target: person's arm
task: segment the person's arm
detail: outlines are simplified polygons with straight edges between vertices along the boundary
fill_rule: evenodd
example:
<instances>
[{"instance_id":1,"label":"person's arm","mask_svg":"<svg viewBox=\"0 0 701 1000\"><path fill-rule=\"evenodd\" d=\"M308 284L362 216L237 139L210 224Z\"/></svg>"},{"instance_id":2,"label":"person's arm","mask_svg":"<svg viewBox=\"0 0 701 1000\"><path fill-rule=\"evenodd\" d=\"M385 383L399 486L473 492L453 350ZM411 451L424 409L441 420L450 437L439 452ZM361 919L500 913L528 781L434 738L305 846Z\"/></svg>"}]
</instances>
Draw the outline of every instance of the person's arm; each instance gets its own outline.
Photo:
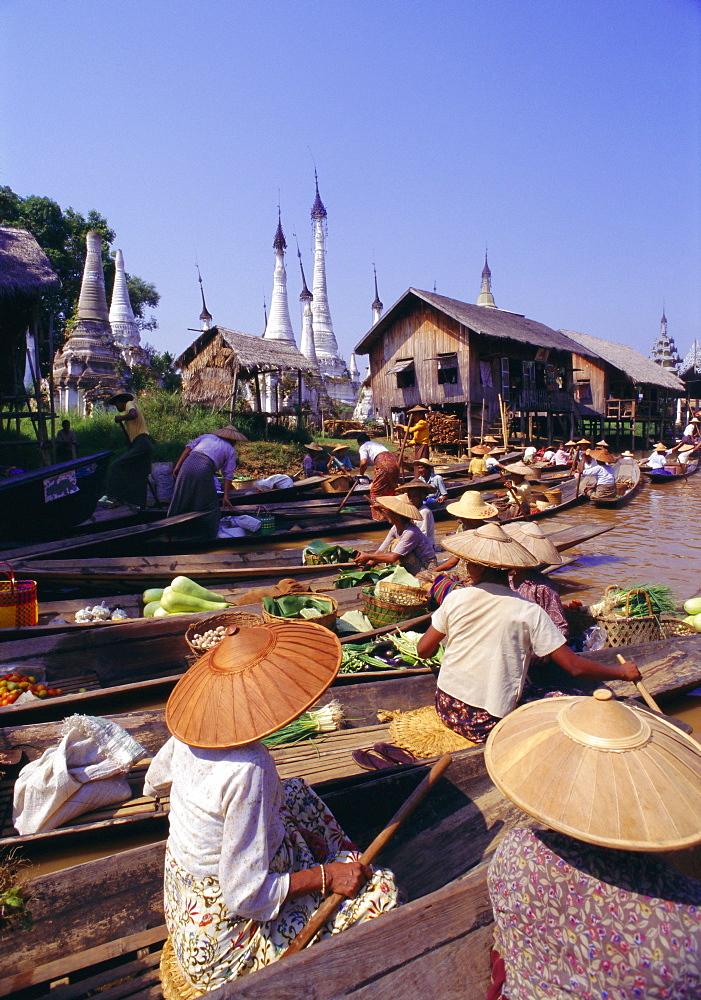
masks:
<instances>
[{"instance_id":1,"label":"person's arm","mask_svg":"<svg viewBox=\"0 0 701 1000\"><path fill-rule=\"evenodd\" d=\"M639 680L643 677L636 665L631 661L609 666L578 655L564 644L549 654L557 664L574 677L583 677L595 680L624 680L632 682Z\"/></svg>"},{"instance_id":2,"label":"person's arm","mask_svg":"<svg viewBox=\"0 0 701 1000\"><path fill-rule=\"evenodd\" d=\"M431 624L417 644L417 654L421 659L430 658L435 655L442 641L445 637L445 634L440 632Z\"/></svg>"},{"instance_id":3,"label":"person's arm","mask_svg":"<svg viewBox=\"0 0 701 1000\"><path fill-rule=\"evenodd\" d=\"M287 896L287 900L293 900L312 893L321 891L325 879L325 887L327 895L337 893L347 898L354 898L372 874L372 870L370 866L363 865L358 862L334 862L323 865L324 873L322 877L322 866L318 866L291 873L289 877L289 888Z\"/></svg>"},{"instance_id":4,"label":"person's arm","mask_svg":"<svg viewBox=\"0 0 701 1000\"><path fill-rule=\"evenodd\" d=\"M379 563L392 564L398 562L400 558L400 554L396 552L385 552L378 550L373 552L361 553L354 558L357 565L373 566Z\"/></svg>"},{"instance_id":5,"label":"person's arm","mask_svg":"<svg viewBox=\"0 0 701 1000\"><path fill-rule=\"evenodd\" d=\"M233 506L229 498L232 482L229 478L225 477L223 479L223 497L222 506L223 506L233 510Z\"/></svg>"},{"instance_id":6,"label":"person's arm","mask_svg":"<svg viewBox=\"0 0 701 1000\"><path fill-rule=\"evenodd\" d=\"M436 566L436 573L445 572L450 570L458 566L459 560L459 556L451 556Z\"/></svg>"},{"instance_id":7,"label":"person's arm","mask_svg":"<svg viewBox=\"0 0 701 1000\"><path fill-rule=\"evenodd\" d=\"M173 470L173 475L176 479L182 465L193 449L189 446L184 449Z\"/></svg>"},{"instance_id":8,"label":"person's arm","mask_svg":"<svg viewBox=\"0 0 701 1000\"><path fill-rule=\"evenodd\" d=\"M137 419L138 414L135 408L131 407L130 409L126 410L122 413L117 413L114 418L115 422L120 423L124 422L124 421Z\"/></svg>"}]
</instances>

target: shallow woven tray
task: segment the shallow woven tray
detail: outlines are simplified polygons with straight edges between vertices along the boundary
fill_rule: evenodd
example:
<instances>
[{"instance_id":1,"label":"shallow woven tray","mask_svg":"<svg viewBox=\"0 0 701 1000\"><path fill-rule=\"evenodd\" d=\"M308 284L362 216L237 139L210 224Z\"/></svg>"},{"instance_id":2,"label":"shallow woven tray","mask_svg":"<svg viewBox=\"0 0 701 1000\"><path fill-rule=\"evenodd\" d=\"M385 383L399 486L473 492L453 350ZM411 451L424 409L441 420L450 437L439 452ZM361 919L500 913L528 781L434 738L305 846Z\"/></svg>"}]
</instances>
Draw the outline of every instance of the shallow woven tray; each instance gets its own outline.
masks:
<instances>
[{"instance_id":1,"label":"shallow woven tray","mask_svg":"<svg viewBox=\"0 0 701 1000\"><path fill-rule=\"evenodd\" d=\"M226 627L248 627L262 624L264 619L260 615L244 612L231 611L219 613L198 621L188 626L184 636L191 651L197 656L203 655L207 650L195 645L192 640L197 636L201 636L206 632L221 626Z\"/></svg>"}]
</instances>

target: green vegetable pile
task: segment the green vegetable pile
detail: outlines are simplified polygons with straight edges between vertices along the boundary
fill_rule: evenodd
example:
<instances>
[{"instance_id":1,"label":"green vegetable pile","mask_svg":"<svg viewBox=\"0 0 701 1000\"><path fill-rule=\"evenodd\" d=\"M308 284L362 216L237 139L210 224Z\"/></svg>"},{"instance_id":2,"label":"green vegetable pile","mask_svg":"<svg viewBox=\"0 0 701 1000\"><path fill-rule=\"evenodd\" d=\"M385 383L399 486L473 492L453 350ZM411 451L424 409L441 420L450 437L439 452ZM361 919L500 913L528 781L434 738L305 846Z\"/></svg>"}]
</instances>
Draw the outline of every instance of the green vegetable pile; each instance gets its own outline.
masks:
<instances>
[{"instance_id":1,"label":"green vegetable pile","mask_svg":"<svg viewBox=\"0 0 701 1000\"><path fill-rule=\"evenodd\" d=\"M307 564L307 556L314 556L314 562L322 564L334 564L352 561L353 555L353 550L344 547L338 544L330 543L320 539L316 539L304 548L302 554L302 560L303 564Z\"/></svg>"},{"instance_id":2,"label":"green vegetable pile","mask_svg":"<svg viewBox=\"0 0 701 1000\"><path fill-rule=\"evenodd\" d=\"M676 611L677 602L670 588L664 585L656 584L630 584L611 590L599 604L592 605L590 610L593 615L625 613L628 606L630 617L648 617L650 613L644 592L648 594L653 615L667 614ZM638 590L641 593L631 593ZM629 594L633 595L627 600Z\"/></svg>"},{"instance_id":3,"label":"green vegetable pile","mask_svg":"<svg viewBox=\"0 0 701 1000\"><path fill-rule=\"evenodd\" d=\"M442 659L443 651L442 645L434 657L425 659L420 658L417 653L417 644L421 637L420 633L399 631L379 641L377 640L361 644L344 643L343 648L341 665L339 673L353 673L372 670L393 670L422 667L439 667Z\"/></svg>"},{"instance_id":4,"label":"green vegetable pile","mask_svg":"<svg viewBox=\"0 0 701 1000\"><path fill-rule=\"evenodd\" d=\"M164 589L154 588L146 590L142 596L144 607L144 617L161 617L172 614L211 612L224 610L230 606L225 597L204 588L183 575L173 579L170 585Z\"/></svg>"},{"instance_id":5,"label":"green vegetable pile","mask_svg":"<svg viewBox=\"0 0 701 1000\"><path fill-rule=\"evenodd\" d=\"M312 620L330 613L332 609L331 603L328 599L307 594L301 595L291 594L277 598L263 597L263 606L268 613L278 617L291 618L299 618Z\"/></svg>"},{"instance_id":6,"label":"green vegetable pile","mask_svg":"<svg viewBox=\"0 0 701 1000\"><path fill-rule=\"evenodd\" d=\"M335 731L341 727L344 719L343 711L339 702L335 699L328 704L317 710L310 710L269 736L261 740L267 747L272 749L286 745L292 745L311 738L319 733Z\"/></svg>"}]
</instances>

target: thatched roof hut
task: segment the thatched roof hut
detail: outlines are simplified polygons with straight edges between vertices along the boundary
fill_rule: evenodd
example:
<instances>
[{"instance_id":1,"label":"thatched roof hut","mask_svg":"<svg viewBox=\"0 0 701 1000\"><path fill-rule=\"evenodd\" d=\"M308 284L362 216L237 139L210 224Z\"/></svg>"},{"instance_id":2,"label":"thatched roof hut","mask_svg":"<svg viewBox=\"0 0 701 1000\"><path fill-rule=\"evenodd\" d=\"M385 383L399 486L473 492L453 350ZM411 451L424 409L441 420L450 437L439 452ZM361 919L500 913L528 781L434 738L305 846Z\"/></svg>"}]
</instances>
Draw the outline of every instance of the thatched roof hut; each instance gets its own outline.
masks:
<instances>
[{"instance_id":1,"label":"thatched roof hut","mask_svg":"<svg viewBox=\"0 0 701 1000\"><path fill-rule=\"evenodd\" d=\"M183 398L186 403L199 403L219 409L229 407L235 396L238 383L252 380L256 387L256 396L260 410L260 394L259 375L295 373L300 381L303 375L319 376L318 367L303 356L294 344L282 340L266 339L215 325L200 335L175 361L181 369L183 378Z\"/></svg>"},{"instance_id":2,"label":"thatched roof hut","mask_svg":"<svg viewBox=\"0 0 701 1000\"><path fill-rule=\"evenodd\" d=\"M35 330L39 312L40 299L43 294L59 286L60 282L47 257L33 236L25 230L9 227L0 227L0 395L15 396L22 394L22 383L25 365L25 336L28 329Z\"/></svg>"},{"instance_id":3,"label":"thatched roof hut","mask_svg":"<svg viewBox=\"0 0 701 1000\"><path fill-rule=\"evenodd\" d=\"M570 331L559 331L584 349L582 353L595 354L625 375L632 383L642 386L648 385L663 389L672 394L681 395L686 391L682 380L670 370L663 368L651 359L632 348L612 341L602 339L586 334Z\"/></svg>"}]
</instances>

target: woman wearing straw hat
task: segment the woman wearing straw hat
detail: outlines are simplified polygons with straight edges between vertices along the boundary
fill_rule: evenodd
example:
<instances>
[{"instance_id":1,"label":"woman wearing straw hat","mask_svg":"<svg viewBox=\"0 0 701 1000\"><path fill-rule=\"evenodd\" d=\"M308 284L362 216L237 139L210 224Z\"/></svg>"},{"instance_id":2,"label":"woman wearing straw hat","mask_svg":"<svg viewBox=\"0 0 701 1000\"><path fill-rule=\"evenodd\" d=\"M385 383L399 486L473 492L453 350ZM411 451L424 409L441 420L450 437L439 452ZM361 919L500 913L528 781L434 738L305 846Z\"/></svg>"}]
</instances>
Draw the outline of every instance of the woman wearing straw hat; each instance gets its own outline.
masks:
<instances>
[{"instance_id":1,"label":"woman wearing straw hat","mask_svg":"<svg viewBox=\"0 0 701 1000\"><path fill-rule=\"evenodd\" d=\"M322 447L314 442L304 445L305 452L302 464L304 477L310 477L314 475L325 474L327 470L328 456Z\"/></svg>"},{"instance_id":2,"label":"woman wearing straw hat","mask_svg":"<svg viewBox=\"0 0 701 1000\"><path fill-rule=\"evenodd\" d=\"M161 966L165 997L174 998L192 986L200 995L277 960L327 894L337 892L347 898L337 915L321 931L322 938L396 906L397 896L391 873L359 864L358 855L328 809L300 777L280 783L271 753L259 741L296 718L321 696L337 674L341 656L340 642L331 632L310 622L242 627L199 659L176 685L167 703L166 722L172 736L155 757L146 775L145 794L170 796L170 829L165 858L165 915L169 936Z\"/></svg>"},{"instance_id":3,"label":"woman wearing straw hat","mask_svg":"<svg viewBox=\"0 0 701 1000\"><path fill-rule=\"evenodd\" d=\"M442 640L446 640L436 693L436 711L446 726L475 742L483 742L496 723L515 708L522 694L531 657L549 657L574 677L635 680L641 677L636 665L627 661L620 665L608 666L577 656L565 644L561 633L542 609L510 589L508 573L511 569L536 566L539 561L498 525L494 523L444 539L443 546L465 559L472 586L452 591L433 615L431 625L418 644L418 655L423 658L435 655Z\"/></svg>"},{"instance_id":4,"label":"woman wearing straw hat","mask_svg":"<svg viewBox=\"0 0 701 1000\"><path fill-rule=\"evenodd\" d=\"M223 506L232 508L229 498L232 478L237 465L237 456L233 441L247 441L245 435L230 425L214 432L201 435L187 444L173 470L176 481L173 495L168 512L168 516L195 511L206 512L207 516L198 521L196 531L205 538L217 538L220 520L220 504L216 488L215 473L220 472L223 480Z\"/></svg>"},{"instance_id":5,"label":"woman wearing straw hat","mask_svg":"<svg viewBox=\"0 0 701 1000\"><path fill-rule=\"evenodd\" d=\"M384 496L378 500L384 519L389 520L392 526L377 551L360 553L354 560L358 565L370 567L383 563L388 564L400 564L410 573L415 574L435 565L435 551L433 546L415 523L421 516L419 510L404 497L398 496Z\"/></svg>"},{"instance_id":6,"label":"woman wearing straw hat","mask_svg":"<svg viewBox=\"0 0 701 1000\"><path fill-rule=\"evenodd\" d=\"M440 605L451 590L470 585L466 562L455 555L450 555L437 566L433 573L421 573L421 578L431 581L431 598ZM471 530L481 525L487 520L497 518L499 509L492 504L484 502L477 491L467 489L458 501L448 505L446 509L451 515L459 520L458 532Z\"/></svg>"},{"instance_id":7,"label":"woman wearing straw hat","mask_svg":"<svg viewBox=\"0 0 701 1000\"><path fill-rule=\"evenodd\" d=\"M503 472L507 480L507 494L511 501L504 511L505 517L514 518L530 515L531 507L531 488L529 480L536 478L531 468L521 461L504 467Z\"/></svg>"},{"instance_id":8,"label":"woman wearing straw hat","mask_svg":"<svg viewBox=\"0 0 701 1000\"><path fill-rule=\"evenodd\" d=\"M420 518L414 522L433 547L435 540L435 519L430 507L426 504L426 500L432 489L430 485L419 479L415 479L397 487L397 495L405 495L409 502L419 510Z\"/></svg>"},{"instance_id":9,"label":"woman wearing straw hat","mask_svg":"<svg viewBox=\"0 0 701 1000\"><path fill-rule=\"evenodd\" d=\"M374 474L370 486L370 497L371 515L374 520L387 520L383 511L379 506L377 502L380 497L394 495L401 478L400 468L397 457L378 441L372 441L366 433L358 434L356 439L359 445L359 474L364 476L368 466L374 466Z\"/></svg>"},{"instance_id":10,"label":"woman wearing straw hat","mask_svg":"<svg viewBox=\"0 0 701 1000\"><path fill-rule=\"evenodd\" d=\"M105 495L101 500L102 504L114 499L141 506L146 506L148 480L151 470L151 462L154 446L143 414L134 401L134 394L127 392L119 392L106 401L106 405L114 405L118 411L114 418L115 422L121 426L128 443L128 448L125 454L114 460L110 467L105 488Z\"/></svg>"},{"instance_id":11,"label":"woman wearing straw hat","mask_svg":"<svg viewBox=\"0 0 701 1000\"><path fill-rule=\"evenodd\" d=\"M485 751L485 764L497 788L520 809L537 819L539 829L516 828L506 833L489 867L488 884L496 923L491 998L616 998L620 1000L680 1000L701 996L701 884L672 869L658 853L693 847L701 842L701 754L698 744L663 718L614 700L606 688L595 691L594 697L549 699L523 706L500 722L490 735Z\"/></svg>"},{"instance_id":12,"label":"woman wearing straw hat","mask_svg":"<svg viewBox=\"0 0 701 1000\"><path fill-rule=\"evenodd\" d=\"M347 453L348 449L348 445L343 444L339 444L332 449L327 468L329 472L351 472L353 467L352 462Z\"/></svg>"},{"instance_id":13,"label":"woman wearing straw hat","mask_svg":"<svg viewBox=\"0 0 701 1000\"><path fill-rule=\"evenodd\" d=\"M616 495L615 477L612 466L614 458L607 448L602 447L592 450L590 457L595 463L591 468L585 467L583 474L590 481L584 488L584 492L598 499L615 499Z\"/></svg>"}]
</instances>

